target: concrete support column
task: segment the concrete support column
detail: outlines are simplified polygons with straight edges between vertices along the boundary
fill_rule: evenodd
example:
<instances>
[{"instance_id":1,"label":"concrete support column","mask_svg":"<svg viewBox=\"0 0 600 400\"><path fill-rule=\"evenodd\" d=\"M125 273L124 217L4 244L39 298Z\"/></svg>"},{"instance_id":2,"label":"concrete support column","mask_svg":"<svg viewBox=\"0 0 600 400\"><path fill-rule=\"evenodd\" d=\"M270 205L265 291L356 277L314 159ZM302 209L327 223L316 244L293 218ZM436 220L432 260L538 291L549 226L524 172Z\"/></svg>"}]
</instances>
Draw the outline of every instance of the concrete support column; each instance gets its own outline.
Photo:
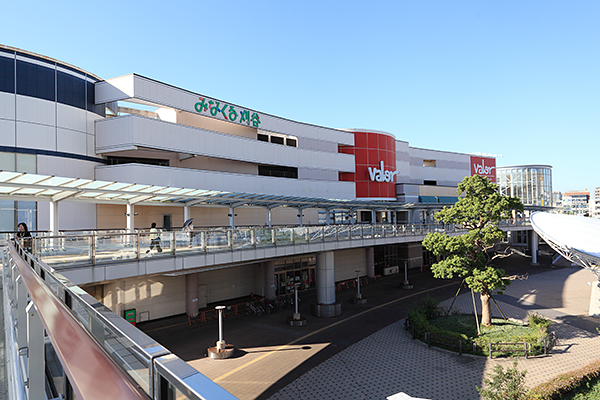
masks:
<instances>
[{"instance_id":1,"label":"concrete support column","mask_svg":"<svg viewBox=\"0 0 600 400\"><path fill-rule=\"evenodd\" d=\"M28 353L28 399L45 399L45 368L44 329L35 305L32 301L27 308L27 315Z\"/></svg>"},{"instance_id":2,"label":"concrete support column","mask_svg":"<svg viewBox=\"0 0 600 400\"><path fill-rule=\"evenodd\" d=\"M326 215L326 225L330 225L331 223L331 216L330 211L329 209L325 209Z\"/></svg>"},{"instance_id":3,"label":"concrete support column","mask_svg":"<svg viewBox=\"0 0 600 400\"><path fill-rule=\"evenodd\" d=\"M376 211L372 210L371 211L371 222L372 224L376 224Z\"/></svg>"},{"instance_id":4,"label":"concrete support column","mask_svg":"<svg viewBox=\"0 0 600 400\"><path fill-rule=\"evenodd\" d=\"M538 261L537 256L539 237L537 233L533 230L531 230L531 239L529 244L529 248L532 256L532 264L534 265L538 265Z\"/></svg>"},{"instance_id":5,"label":"concrete support column","mask_svg":"<svg viewBox=\"0 0 600 400\"><path fill-rule=\"evenodd\" d=\"M265 298L274 298L276 290L275 283L275 265L274 261L264 261L265 294Z\"/></svg>"},{"instance_id":6,"label":"concrete support column","mask_svg":"<svg viewBox=\"0 0 600 400\"><path fill-rule=\"evenodd\" d=\"M317 299L317 303L324 304L331 304L335 303L335 285L334 262L334 251L327 251L316 254L316 277Z\"/></svg>"},{"instance_id":7,"label":"concrete support column","mask_svg":"<svg viewBox=\"0 0 600 400\"><path fill-rule=\"evenodd\" d=\"M55 201L51 201L50 204L50 230L54 236L58 235L59 231L59 226L58 222L59 214L58 206L59 202Z\"/></svg>"},{"instance_id":8,"label":"concrete support column","mask_svg":"<svg viewBox=\"0 0 600 400\"><path fill-rule=\"evenodd\" d=\"M335 280L334 251L326 251L317 254L316 259L316 278L317 298L316 302L311 303L311 312L314 316L327 318L334 317L341 315L341 303L335 301Z\"/></svg>"},{"instance_id":9,"label":"concrete support column","mask_svg":"<svg viewBox=\"0 0 600 400\"><path fill-rule=\"evenodd\" d=\"M186 311L187 315L194 315L198 313L198 273L193 273L185 275L186 297Z\"/></svg>"},{"instance_id":10,"label":"concrete support column","mask_svg":"<svg viewBox=\"0 0 600 400\"><path fill-rule=\"evenodd\" d=\"M366 250L366 258L367 266L366 264L367 276L369 278L374 278L375 274L374 265L374 247L367 247Z\"/></svg>"},{"instance_id":11,"label":"concrete support column","mask_svg":"<svg viewBox=\"0 0 600 400\"><path fill-rule=\"evenodd\" d=\"M127 231L131 233L134 229L134 205L130 204L127 204L126 214L127 218Z\"/></svg>"},{"instance_id":12,"label":"concrete support column","mask_svg":"<svg viewBox=\"0 0 600 400\"><path fill-rule=\"evenodd\" d=\"M228 213L229 219L229 224L231 229L235 228L235 208L232 206L230 206L229 209L229 215Z\"/></svg>"},{"instance_id":13,"label":"concrete support column","mask_svg":"<svg viewBox=\"0 0 600 400\"><path fill-rule=\"evenodd\" d=\"M392 222L391 219L391 211L386 211L386 223L388 223L388 224Z\"/></svg>"},{"instance_id":14,"label":"concrete support column","mask_svg":"<svg viewBox=\"0 0 600 400\"><path fill-rule=\"evenodd\" d=\"M298 226L301 227L303 226L303 222L302 217L303 217L302 212L303 212L302 208L298 208Z\"/></svg>"},{"instance_id":15,"label":"concrete support column","mask_svg":"<svg viewBox=\"0 0 600 400\"><path fill-rule=\"evenodd\" d=\"M188 206L184 206L184 222L188 220L190 217L190 207Z\"/></svg>"}]
</instances>

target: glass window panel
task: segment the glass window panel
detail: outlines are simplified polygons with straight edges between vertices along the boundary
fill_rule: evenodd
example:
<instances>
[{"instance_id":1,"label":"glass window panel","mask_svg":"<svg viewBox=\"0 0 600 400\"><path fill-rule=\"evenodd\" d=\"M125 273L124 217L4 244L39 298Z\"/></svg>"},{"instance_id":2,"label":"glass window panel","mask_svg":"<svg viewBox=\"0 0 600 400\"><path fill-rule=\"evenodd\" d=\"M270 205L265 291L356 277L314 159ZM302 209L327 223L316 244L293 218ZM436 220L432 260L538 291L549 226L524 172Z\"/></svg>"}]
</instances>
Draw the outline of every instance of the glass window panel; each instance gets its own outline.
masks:
<instances>
[{"instance_id":1,"label":"glass window panel","mask_svg":"<svg viewBox=\"0 0 600 400\"><path fill-rule=\"evenodd\" d=\"M14 58L7 58L0 55L0 91L2 92L15 93L15 83Z\"/></svg>"},{"instance_id":2,"label":"glass window panel","mask_svg":"<svg viewBox=\"0 0 600 400\"><path fill-rule=\"evenodd\" d=\"M15 216L15 201L8 201L2 200L0 203L0 231L8 231L12 232L16 231Z\"/></svg>"}]
</instances>

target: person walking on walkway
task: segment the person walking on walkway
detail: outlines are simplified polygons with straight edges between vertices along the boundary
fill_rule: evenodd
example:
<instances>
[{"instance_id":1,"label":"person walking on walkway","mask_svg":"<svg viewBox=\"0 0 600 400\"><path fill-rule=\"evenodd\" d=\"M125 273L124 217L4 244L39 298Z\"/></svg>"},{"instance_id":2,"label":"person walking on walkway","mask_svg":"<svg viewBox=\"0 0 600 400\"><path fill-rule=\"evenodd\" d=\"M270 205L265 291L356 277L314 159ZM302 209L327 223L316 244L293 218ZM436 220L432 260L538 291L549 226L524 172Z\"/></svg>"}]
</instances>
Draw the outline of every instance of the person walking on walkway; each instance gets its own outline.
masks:
<instances>
[{"instance_id":1,"label":"person walking on walkway","mask_svg":"<svg viewBox=\"0 0 600 400\"><path fill-rule=\"evenodd\" d=\"M160 245L161 241L155 222L154 221L151 225L150 234L150 249L147 250L146 253L149 253L152 249L156 247L156 248L159 253L163 251Z\"/></svg>"},{"instance_id":2,"label":"person walking on walkway","mask_svg":"<svg viewBox=\"0 0 600 400\"><path fill-rule=\"evenodd\" d=\"M19 240L21 245L26 251L31 252L32 244L32 236L30 232L28 230L26 223L22 222L21 221L18 225L18 230L16 234L16 236Z\"/></svg>"}]
</instances>

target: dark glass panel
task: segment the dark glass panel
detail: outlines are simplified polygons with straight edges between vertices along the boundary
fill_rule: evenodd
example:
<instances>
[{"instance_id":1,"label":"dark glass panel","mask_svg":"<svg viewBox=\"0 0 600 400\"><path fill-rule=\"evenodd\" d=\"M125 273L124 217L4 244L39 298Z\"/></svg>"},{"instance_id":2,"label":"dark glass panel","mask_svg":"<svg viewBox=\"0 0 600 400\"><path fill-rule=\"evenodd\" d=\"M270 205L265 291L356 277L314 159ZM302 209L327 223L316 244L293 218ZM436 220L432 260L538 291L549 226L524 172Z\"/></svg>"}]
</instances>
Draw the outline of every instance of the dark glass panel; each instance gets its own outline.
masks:
<instances>
[{"instance_id":1,"label":"dark glass panel","mask_svg":"<svg viewBox=\"0 0 600 400\"><path fill-rule=\"evenodd\" d=\"M14 93L15 89L15 84L14 57L13 59L2 57L0 57L0 92Z\"/></svg>"}]
</instances>

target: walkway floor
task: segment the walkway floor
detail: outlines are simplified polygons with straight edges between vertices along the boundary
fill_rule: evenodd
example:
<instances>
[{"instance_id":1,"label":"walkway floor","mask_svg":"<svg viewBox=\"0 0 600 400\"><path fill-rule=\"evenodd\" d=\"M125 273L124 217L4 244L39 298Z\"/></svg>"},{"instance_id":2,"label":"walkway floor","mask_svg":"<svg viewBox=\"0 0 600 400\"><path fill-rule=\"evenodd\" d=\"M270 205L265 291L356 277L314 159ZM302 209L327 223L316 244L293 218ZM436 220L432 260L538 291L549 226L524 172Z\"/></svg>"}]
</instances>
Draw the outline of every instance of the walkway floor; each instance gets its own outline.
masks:
<instances>
[{"instance_id":1,"label":"walkway floor","mask_svg":"<svg viewBox=\"0 0 600 400\"><path fill-rule=\"evenodd\" d=\"M415 286L412 292L398 289L401 278L396 277L365 286L362 291L370 301L365 306L350 304L351 290L337 292L337 299L343 303L343 316L332 319L317 319L307 313L312 294L303 294L301 313L310 321L307 327L292 328L284 324L286 315L280 313L256 317L234 317L225 320L225 340L238 348L235 358L224 360L212 360L205 357L206 348L215 344L218 334L216 321L189 326L176 318L144 323L141 328L191 365L241 399L385 399L391 396L400 398L402 392L417 398L436 399L480 399L475 386L481 386L484 376L498 363L505 365L512 364L512 360L491 360L481 357L463 356L433 348L410 338L403 328L402 321L414 300L431 294L449 304L459 285L459 281L440 281L414 271L409 279ZM537 312L555 320L554 328L560 341L551 356L526 359L518 357L519 369L527 369L527 385L533 386L561 373L573 370L600 358L600 335L595 331L599 321L586 317L594 274L579 268L551 269L547 267L530 267L523 263L509 273L524 268L537 273L529 276L527 280L516 280L505 294L496 298L507 317L524 318L528 312ZM458 297L455 307L464 312L472 312L472 300L469 292Z\"/></svg>"}]
</instances>

